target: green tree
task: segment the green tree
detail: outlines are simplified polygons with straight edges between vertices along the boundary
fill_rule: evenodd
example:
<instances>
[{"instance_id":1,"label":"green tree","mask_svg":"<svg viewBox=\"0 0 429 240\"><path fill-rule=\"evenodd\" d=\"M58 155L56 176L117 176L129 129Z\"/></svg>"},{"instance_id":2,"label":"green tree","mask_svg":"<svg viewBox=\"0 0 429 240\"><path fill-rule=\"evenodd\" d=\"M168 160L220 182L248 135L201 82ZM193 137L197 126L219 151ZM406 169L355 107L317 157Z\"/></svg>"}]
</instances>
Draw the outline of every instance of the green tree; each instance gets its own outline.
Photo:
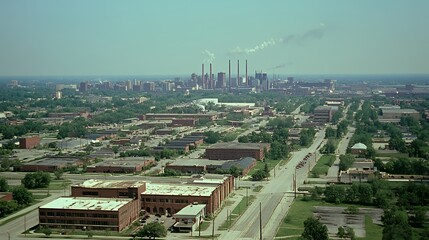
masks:
<instances>
[{"instance_id":1,"label":"green tree","mask_svg":"<svg viewBox=\"0 0 429 240\"><path fill-rule=\"evenodd\" d=\"M167 231L165 227L161 224L157 222L153 222L147 224L140 230L136 233L136 236L142 238L147 237L150 239L155 239L158 237L166 237L167 235Z\"/></svg>"},{"instance_id":2,"label":"green tree","mask_svg":"<svg viewBox=\"0 0 429 240\"><path fill-rule=\"evenodd\" d=\"M60 180L62 178L64 171L63 169L58 169L54 171L55 178L56 180Z\"/></svg>"},{"instance_id":3,"label":"green tree","mask_svg":"<svg viewBox=\"0 0 429 240\"><path fill-rule=\"evenodd\" d=\"M16 201L14 200L10 201L0 200L0 217L4 217L8 214L9 214L19 209L19 207Z\"/></svg>"},{"instance_id":4,"label":"green tree","mask_svg":"<svg viewBox=\"0 0 429 240\"><path fill-rule=\"evenodd\" d=\"M304 231L301 236L303 239L308 240L327 240L329 239L328 234L328 230L326 226L321 223L318 219L312 217L308 217L304 222Z\"/></svg>"},{"instance_id":5,"label":"green tree","mask_svg":"<svg viewBox=\"0 0 429 240\"><path fill-rule=\"evenodd\" d=\"M382 217L382 221L384 226L383 231L383 240L389 240L393 239L402 240L412 239L412 230L410 225L409 225L407 212L403 211L399 211L395 208L390 209L385 209Z\"/></svg>"},{"instance_id":6,"label":"green tree","mask_svg":"<svg viewBox=\"0 0 429 240\"><path fill-rule=\"evenodd\" d=\"M326 187L324 192L325 198L325 199L327 202L336 203L340 203L344 202L346 193L345 189L343 186L335 185L331 185L327 187Z\"/></svg>"},{"instance_id":7,"label":"green tree","mask_svg":"<svg viewBox=\"0 0 429 240\"><path fill-rule=\"evenodd\" d=\"M422 228L427 220L426 211L424 208L420 207L415 207L410 213L411 216L409 218L410 225L417 228Z\"/></svg>"},{"instance_id":8,"label":"green tree","mask_svg":"<svg viewBox=\"0 0 429 240\"><path fill-rule=\"evenodd\" d=\"M8 183L6 179L4 177L0 177L0 192L7 192L9 189Z\"/></svg>"},{"instance_id":9,"label":"green tree","mask_svg":"<svg viewBox=\"0 0 429 240\"><path fill-rule=\"evenodd\" d=\"M260 169L258 170L254 173L251 176L251 180L254 181L260 181L267 177L267 176L264 170Z\"/></svg>"},{"instance_id":10,"label":"green tree","mask_svg":"<svg viewBox=\"0 0 429 240\"><path fill-rule=\"evenodd\" d=\"M355 160L354 156L348 154L346 155L340 155L339 170L341 171L345 171L349 168L351 167Z\"/></svg>"},{"instance_id":11,"label":"green tree","mask_svg":"<svg viewBox=\"0 0 429 240\"><path fill-rule=\"evenodd\" d=\"M16 186L18 187L14 187L12 191L13 197L14 200L17 201L18 204L23 205L27 205L33 202L33 197L32 193L28 191L25 187L21 186Z\"/></svg>"},{"instance_id":12,"label":"green tree","mask_svg":"<svg viewBox=\"0 0 429 240\"><path fill-rule=\"evenodd\" d=\"M48 227L45 227L40 231L46 235L46 237L48 237L52 234L52 230Z\"/></svg>"},{"instance_id":13,"label":"green tree","mask_svg":"<svg viewBox=\"0 0 429 240\"><path fill-rule=\"evenodd\" d=\"M49 186L51 179L51 177L49 173L45 172L36 172L34 173L27 173L23 179L21 181L24 186L29 189L40 188L46 187Z\"/></svg>"}]
</instances>

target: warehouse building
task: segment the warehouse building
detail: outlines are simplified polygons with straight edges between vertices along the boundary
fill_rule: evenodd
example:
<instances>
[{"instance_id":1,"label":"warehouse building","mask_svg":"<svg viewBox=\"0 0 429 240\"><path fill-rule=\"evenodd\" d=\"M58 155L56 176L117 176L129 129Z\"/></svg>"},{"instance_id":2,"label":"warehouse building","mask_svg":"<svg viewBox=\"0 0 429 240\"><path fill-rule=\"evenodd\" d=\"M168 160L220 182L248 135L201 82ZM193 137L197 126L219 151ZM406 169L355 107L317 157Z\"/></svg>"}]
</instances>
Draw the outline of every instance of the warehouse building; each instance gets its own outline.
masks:
<instances>
[{"instance_id":1,"label":"warehouse building","mask_svg":"<svg viewBox=\"0 0 429 240\"><path fill-rule=\"evenodd\" d=\"M270 148L270 144L266 143L245 143L229 142L227 143L220 143L214 144L206 149L205 154L206 158L213 160L234 160L239 159L245 157L250 157L254 158L258 160L263 160L265 157L265 152L269 152Z\"/></svg>"}]
</instances>

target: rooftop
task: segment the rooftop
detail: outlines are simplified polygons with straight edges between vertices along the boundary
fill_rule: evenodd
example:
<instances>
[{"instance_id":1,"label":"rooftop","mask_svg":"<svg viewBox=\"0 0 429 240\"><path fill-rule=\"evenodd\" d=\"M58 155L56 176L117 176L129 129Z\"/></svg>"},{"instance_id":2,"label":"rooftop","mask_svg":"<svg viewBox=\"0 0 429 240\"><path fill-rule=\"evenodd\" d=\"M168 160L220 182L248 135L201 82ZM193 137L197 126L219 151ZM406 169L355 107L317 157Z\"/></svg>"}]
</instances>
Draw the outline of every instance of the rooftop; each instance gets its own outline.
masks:
<instances>
[{"instance_id":1,"label":"rooftop","mask_svg":"<svg viewBox=\"0 0 429 240\"><path fill-rule=\"evenodd\" d=\"M139 187L147 183L143 181L130 181L122 180L124 181L118 180L104 180L90 179L80 184L74 185L73 186L88 188L124 188L135 187Z\"/></svg>"},{"instance_id":2,"label":"rooftop","mask_svg":"<svg viewBox=\"0 0 429 240\"><path fill-rule=\"evenodd\" d=\"M210 196L216 189L216 187L207 186L187 185L172 185L156 184L148 183L146 186L146 191L141 194L148 195L159 195L180 196Z\"/></svg>"},{"instance_id":3,"label":"rooftop","mask_svg":"<svg viewBox=\"0 0 429 240\"><path fill-rule=\"evenodd\" d=\"M174 217L187 216L194 216L198 215L201 211L205 209L206 205L204 204L192 204L183 208L178 212L175 215L174 213Z\"/></svg>"},{"instance_id":4,"label":"rooftop","mask_svg":"<svg viewBox=\"0 0 429 240\"><path fill-rule=\"evenodd\" d=\"M219 166L223 163L228 161L218 160L199 159L183 159L179 158L169 165L174 166L198 166L215 165L219 165Z\"/></svg>"},{"instance_id":5,"label":"rooftop","mask_svg":"<svg viewBox=\"0 0 429 240\"><path fill-rule=\"evenodd\" d=\"M258 150L262 148L260 147L264 147L269 144L267 143L245 143L231 142L228 142L224 143L218 143L214 144L207 148L208 149L258 149Z\"/></svg>"},{"instance_id":6,"label":"rooftop","mask_svg":"<svg viewBox=\"0 0 429 240\"><path fill-rule=\"evenodd\" d=\"M126 198L101 198L71 197L61 197L48 203L40 207L40 209L62 209L85 210L93 210L112 211L116 211L133 200Z\"/></svg>"},{"instance_id":7,"label":"rooftop","mask_svg":"<svg viewBox=\"0 0 429 240\"><path fill-rule=\"evenodd\" d=\"M361 149L366 150L367 148L367 146L365 144L361 143L357 143L355 144L350 148L353 149L359 149L357 150Z\"/></svg>"},{"instance_id":8,"label":"rooftop","mask_svg":"<svg viewBox=\"0 0 429 240\"><path fill-rule=\"evenodd\" d=\"M419 112L414 109L382 109L383 113L417 113Z\"/></svg>"},{"instance_id":9,"label":"rooftop","mask_svg":"<svg viewBox=\"0 0 429 240\"><path fill-rule=\"evenodd\" d=\"M48 166L46 165L53 166L51 165L58 166L72 164L82 161L81 159L75 158L47 158L27 163L22 164L25 165L33 165Z\"/></svg>"}]
</instances>

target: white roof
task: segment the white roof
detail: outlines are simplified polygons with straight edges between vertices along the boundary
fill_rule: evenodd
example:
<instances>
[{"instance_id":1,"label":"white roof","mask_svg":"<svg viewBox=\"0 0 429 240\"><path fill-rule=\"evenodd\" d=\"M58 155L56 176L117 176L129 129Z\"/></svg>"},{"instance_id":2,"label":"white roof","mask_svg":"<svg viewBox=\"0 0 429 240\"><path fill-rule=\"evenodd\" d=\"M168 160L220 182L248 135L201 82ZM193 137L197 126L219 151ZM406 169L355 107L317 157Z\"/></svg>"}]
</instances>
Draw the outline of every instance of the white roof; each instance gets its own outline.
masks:
<instances>
[{"instance_id":1,"label":"white roof","mask_svg":"<svg viewBox=\"0 0 429 240\"><path fill-rule=\"evenodd\" d=\"M357 143L355 144L350 148L353 149L362 149L366 150L367 148L367 146L365 144L361 143Z\"/></svg>"},{"instance_id":2,"label":"white roof","mask_svg":"<svg viewBox=\"0 0 429 240\"><path fill-rule=\"evenodd\" d=\"M40 209L62 209L85 210L92 210L113 211L118 211L122 207L133 200L129 198L106 198L72 197L61 197L46 204L40 207Z\"/></svg>"},{"instance_id":3,"label":"white roof","mask_svg":"<svg viewBox=\"0 0 429 240\"><path fill-rule=\"evenodd\" d=\"M195 216L199 214L199 213L203 211L203 209L207 206L204 204L192 204L185 207L175 214L174 213L174 217L189 216Z\"/></svg>"},{"instance_id":4,"label":"white roof","mask_svg":"<svg viewBox=\"0 0 429 240\"><path fill-rule=\"evenodd\" d=\"M187 185L173 185L157 184L147 183L146 187L146 191L143 192L142 195L160 195L179 196L183 195L184 196L209 196L215 191L216 187L207 186Z\"/></svg>"},{"instance_id":5,"label":"white roof","mask_svg":"<svg viewBox=\"0 0 429 240\"><path fill-rule=\"evenodd\" d=\"M135 187L139 187L145 184L146 183L142 181L124 180L105 180L91 179L79 184L73 186L77 186L87 188L124 188Z\"/></svg>"}]
</instances>

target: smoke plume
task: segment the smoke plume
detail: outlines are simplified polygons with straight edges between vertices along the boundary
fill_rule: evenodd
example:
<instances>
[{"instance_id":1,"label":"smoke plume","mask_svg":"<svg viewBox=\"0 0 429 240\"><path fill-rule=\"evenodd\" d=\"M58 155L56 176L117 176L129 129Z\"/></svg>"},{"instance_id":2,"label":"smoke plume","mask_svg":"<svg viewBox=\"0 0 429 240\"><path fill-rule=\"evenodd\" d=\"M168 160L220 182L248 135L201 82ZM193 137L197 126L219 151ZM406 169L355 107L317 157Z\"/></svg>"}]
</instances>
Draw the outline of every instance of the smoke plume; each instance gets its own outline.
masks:
<instances>
[{"instance_id":1,"label":"smoke plume","mask_svg":"<svg viewBox=\"0 0 429 240\"><path fill-rule=\"evenodd\" d=\"M215 60L215 56L214 53L211 52L207 50L203 50L205 51L202 51L202 53L204 56L203 62L207 63L211 63Z\"/></svg>"},{"instance_id":2,"label":"smoke plume","mask_svg":"<svg viewBox=\"0 0 429 240\"><path fill-rule=\"evenodd\" d=\"M236 55L243 54L247 54L247 55L255 53L264 49L275 45L279 43L283 43L284 44L289 43L293 43L300 44L305 42L309 40L319 40L323 38L324 34L324 30L326 24L320 23L319 27L310 30L301 34L297 35L289 35L283 38L275 39L272 38L269 40L261 43L252 48L243 48L239 46L229 51L229 54Z\"/></svg>"}]
</instances>

